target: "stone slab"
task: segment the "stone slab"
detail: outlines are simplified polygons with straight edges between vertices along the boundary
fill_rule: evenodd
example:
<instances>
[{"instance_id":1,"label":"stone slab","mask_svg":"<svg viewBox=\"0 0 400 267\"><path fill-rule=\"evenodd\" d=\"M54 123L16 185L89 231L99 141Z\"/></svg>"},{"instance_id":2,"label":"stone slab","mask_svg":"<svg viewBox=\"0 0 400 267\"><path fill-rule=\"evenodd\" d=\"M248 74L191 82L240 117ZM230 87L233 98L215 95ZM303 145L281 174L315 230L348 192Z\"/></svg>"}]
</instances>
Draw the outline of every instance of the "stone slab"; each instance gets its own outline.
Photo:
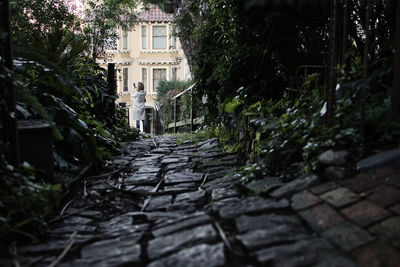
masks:
<instances>
[{"instance_id":1,"label":"stone slab","mask_svg":"<svg viewBox=\"0 0 400 267\"><path fill-rule=\"evenodd\" d=\"M159 181L160 179L157 174L153 173L147 173L145 174L134 174L125 178L124 180L124 184L131 185L156 185Z\"/></svg>"},{"instance_id":2,"label":"stone slab","mask_svg":"<svg viewBox=\"0 0 400 267\"><path fill-rule=\"evenodd\" d=\"M312 175L304 178L299 178L292 181L273 191L270 195L275 198L283 198L291 196L296 193L306 189L315 185L319 182L318 176Z\"/></svg>"},{"instance_id":3,"label":"stone slab","mask_svg":"<svg viewBox=\"0 0 400 267\"><path fill-rule=\"evenodd\" d=\"M390 210L398 215L400 215L400 203L396 204L392 206L389 208Z\"/></svg>"},{"instance_id":4,"label":"stone slab","mask_svg":"<svg viewBox=\"0 0 400 267\"><path fill-rule=\"evenodd\" d=\"M106 260L110 258L118 257L121 260L117 260L121 263L124 263L121 259L122 256L128 256L127 262L140 262L141 249L140 244L137 243L141 237L141 235L136 235L134 236L129 236L119 237L112 239L102 240L83 247L81 250L81 258L86 259L93 259L97 261L102 260Z\"/></svg>"},{"instance_id":5,"label":"stone slab","mask_svg":"<svg viewBox=\"0 0 400 267\"><path fill-rule=\"evenodd\" d=\"M367 199L383 207L386 207L394 204L400 202L400 190L392 186L386 185L381 185L377 187L368 192L369 194Z\"/></svg>"},{"instance_id":6,"label":"stone slab","mask_svg":"<svg viewBox=\"0 0 400 267\"><path fill-rule=\"evenodd\" d=\"M247 184L246 187L247 189L256 193L266 193L283 185L283 182L278 178L280 177L269 177L259 180L255 180Z\"/></svg>"},{"instance_id":7,"label":"stone slab","mask_svg":"<svg viewBox=\"0 0 400 267\"><path fill-rule=\"evenodd\" d=\"M296 210L300 210L306 208L308 208L315 205L320 203L322 201L318 197L311 193L307 191L303 191L301 192L296 194L292 197L291 202L291 207Z\"/></svg>"},{"instance_id":8,"label":"stone slab","mask_svg":"<svg viewBox=\"0 0 400 267\"><path fill-rule=\"evenodd\" d=\"M347 179L340 181L340 185L341 184L352 191L356 193L358 193L363 192L376 186L380 183L380 181L372 176L371 175L362 173L363 174L358 174L355 178Z\"/></svg>"},{"instance_id":9,"label":"stone slab","mask_svg":"<svg viewBox=\"0 0 400 267\"><path fill-rule=\"evenodd\" d=\"M216 241L217 237L217 234L212 225L208 224L191 229L182 231L172 234L166 236L162 236L155 239L149 241L147 249L147 254L150 259L154 259L160 257L164 255L169 254L183 248L185 246L190 244L195 245L201 242L202 243Z\"/></svg>"},{"instance_id":10,"label":"stone slab","mask_svg":"<svg viewBox=\"0 0 400 267\"><path fill-rule=\"evenodd\" d=\"M80 233L91 233L95 232L96 228L95 226L85 225L67 225L69 226L59 227L56 228L50 233L55 234L63 234L67 233L71 234L75 231L77 231Z\"/></svg>"},{"instance_id":11,"label":"stone slab","mask_svg":"<svg viewBox=\"0 0 400 267\"><path fill-rule=\"evenodd\" d=\"M212 189L218 187L229 187L233 185L239 181L240 179L240 177L232 175L228 175L218 179L215 179L211 181L207 179L207 180L204 187L206 188L210 188Z\"/></svg>"},{"instance_id":12,"label":"stone slab","mask_svg":"<svg viewBox=\"0 0 400 267\"><path fill-rule=\"evenodd\" d=\"M223 188L218 188L212 189L211 193L211 197L212 201L216 201L227 198L240 196L239 192L232 188L231 188L221 187Z\"/></svg>"},{"instance_id":13,"label":"stone slab","mask_svg":"<svg viewBox=\"0 0 400 267\"><path fill-rule=\"evenodd\" d=\"M384 179L385 183L395 186L398 188L400 188L400 170L398 170L397 173L394 173L390 175Z\"/></svg>"},{"instance_id":14,"label":"stone slab","mask_svg":"<svg viewBox=\"0 0 400 267\"><path fill-rule=\"evenodd\" d=\"M323 164L328 165L330 165L341 166L345 164L349 155L349 152L344 150L338 151L328 150L318 156L318 161Z\"/></svg>"},{"instance_id":15,"label":"stone slab","mask_svg":"<svg viewBox=\"0 0 400 267\"><path fill-rule=\"evenodd\" d=\"M274 228L280 225L290 225L296 227L301 227L301 224L299 220L292 216L275 214L265 214L257 216L252 216L242 215L238 217L235 221L236 228L239 233L247 232L247 231L259 229L265 229Z\"/></svg>"},{"instance_id":16,"label":"stone slab","mask_svg":"<svg viewBox=\"0 0 400 267\"><path fill-rule=\"evenodd\" d=\"M350 259L345 257L346 256L334 256L336 257L331 257L322 261L315 265L312 266L314 267L361 267L359 264Z\"/></svg>"},{"instance_id":17,"label":"stone slab","mask_svg":"<svg viewBox=\"0 0 400 267\"><path fill-rule=\"evenodd\" d=\"M152 211L157 210L166 209L168 205L172 202L172 196L170 195L164 195L162 196L152 197L151 200L146 208L147 211Z\"/></svg>"},{"instance_id":18,"label":"stone slab","mask_svg":"<svg viewBox=\"0 0 400 267\"><path fill-rule=\"evenodd\" d=\"M206 191L202 189L198 189L197 191L190 192L179 194L176 197L174 203L186 202L187 203L195 203L196 205L200 205L206 202Z\"/></svg>"},{"instance_id":19,"label":"stone slab","mask_svg":"<svg viewBox=\"0 0 400 267\"><path fill-rule=\"evenodd\" d=\"M210 160L208 161L203 161L202 163L202 167L204 168L208 168L224 166L234 166L238 164L240 162L236 160L222 161L224 160L216 160L210 161Z\"/></svg>"},{"instance_id":20,"label":"stone slab","mask_svg":"<svg viewBox=\"0 0 400 267\"><path fill-rule=\"evenodd\" d=\"M161 164L171 164L188 162L189 161L189 157L181 156L179 157L165 157L161 160Z\"/></svg>"},{"instance_id":21,"label":"stone slab","mask_svg":"<svg viewBox=\"0 0 400 267\"><path fill-rule=\"evenodd\" d=\"M364 227L372 224L390 216L390 212L389 212L382 208L368 201L362 201L341 210L342 214L343 214L354 222L360 226Z\"/></svg>"},{"instance_id":22,"label":"stone slab","mask_svg":"<svg viewBox=\"0 0 400 267\"><path fill-rule=\"evenodd\" d=\"M339 247L344 251L350 251L354 249L370 242L374 239L369 233L361 228L350 222L346 221L324 232L323 235L328 238Z\"/></svg>"},{"instance_id":23,"label":"stone slab","mask_svg":"<svg viewBox=\"0 0 400 267\"><path fill-rule=\"evenodd\" d=\"M94 221L93 220L88 218L77 216L74 216L67 218L63 220L64 225L65 224L76 225L85 225L89 224Z\"/></svg>"},{"instance_id":24,"label":"stone slab","mask_svg":"<svg viewBox=\"0 0 400 267\"><path fill-rule=\"evenodd\" d=\"M313 266L318 263L333 257L335 258L340 255L328 242L320 238L313 238L311 239L299 240L293 243L277 245L272 247L256 251L254 255L258 263L262 266L290 267Z\"/></svg>"},{"instance_id":25,"label":"stone slab","mask_svg":"<svg viewBox=\"0 0 400 267\"><path fill-rule=\"evenodd\" d=\"M179 169L194 169L195 167L195 163L193 162L188 162L186 163L178 163L170 164L166 165L165 170L166 172Z\"/></svg>"},{"instance_id":26,"label":"stone slab","mask_svg":"<svg viewBox=\"0 0 400 267\"><path fill-rule=\"evenodd\" d=\"M191 266L192 267L202 267L206 266L208 267L225 266L225 260L224 247L222 243L219 243L214 245L202 244L185 249L179 251L179 252L155 262L150 263L147 267L162 267L166 266L183 267Z\"/></svg>"},{"instance_id":27,"label":"stone slab","mask_svg":"<svg viewBox=\"0 0 400 267\"><path fill-rule=\"evenodd\" d=\"M140 166L136 172L136 173L140 174L141 173L151 173L156 174L160 172L161 170L161 168L160 167L146 166Z\"/></svg>"},{"instance_id":28,"label":"stone slab","mask_svg":"<svg viewBox=\"0 0 400 267\"><path fill-rule=\"evenodd\" d=\"M363 266L374 267L398 267L400 262L400 251L392 247L385 242L381 241L377 241L367 245L355 250L353 254L357 261L359 263Z\"/></svg>"},{"instance_id":29,"label":"stone slab","mask_svg":"<svg viewBox=\"0 0 400 267\"><path fill-rule=\"evenodd\" d=\"M378 236L387 240L393 245L399 248L400 248L400 218L399 216L396 216L389 218L371 227L370 230L372 233Z\"/></svg>"},{"instance_id":30,"label":"stone slab","mask_svg":"<svg viewBox=\"0 0 400 267\"><path fill-rule=\"evenodd\" d=\"M168 148L157 148L155 150L154 148L151 152L153 153L160 154L168 154L172 152L172 149Z\"/></svg>"},{"instance_id":31,"label":"stone slab","mask_svg":"<svg viewBox=\"0 0 400 267\"><path fill-rule=\"evenodd\" d=\"M348 189L343 187L341 187L325 193L319 196L327 202L336 207L342 207L349 204L353 203L359 199L358 195L357 195Z\"/></svg>"},{"instance_id":32,"label":"stone slab","mask_svg":"<svg viewBox=\"0 0 400 267\"><path fill-rule=\"evenodd\" d=\"M18 252L22 255L40 254L42 255L55 252L61 252L65 247L66 240L54 240L56 241L51 241L47 243L43 244L39 244L29 245L18 247Z\"/></svg>"},{"instance_id":33,"label":"stone slab","mask_svg":"<svg viewBox=\"0 0 400 267\"><path fill-rule=\"evenodd\" d=\"M259 229L255 230L242 234L236 236L236 239L249 251L253 251L253 250L268 246L296 241L297 240L306 238L308 235L302 227L294 227L290 225L285 224L281 224L271 228L265 229Z\"/></svg>"},{"instance_id":34,"label":"stone slab","mask_svg":"<svg viewBox=\"0 0 400 267\"><path fill-rule=\"evenodd\" d=\"M221 207L220 208L218 214L221 219L230 219L243 214L251 214L269 211L280 210L289 208L289 202L285 198L279 201L275 201L270 199L265 199L258 197L250 197L242 201L234 203L230 203Z\"/></svg>"},{"instance_id":35,"label":"stone slab","mask_svg":"<svg viewBox=\"0 0 400 267\"><path fill-rule=\"evenodd\" d=\"M394 150L385 151L378 153L377 154L370 157L364 159L358 162L356 167L358 171L366 171L374 169L381 167L387 166L400 161L400 149L392 149Z\"/></svg>"},{"instance_id":36,"label":"stone slab","mask_svg":"<svg viewBox=\"0 0 400 267\"><path fill-rule=\"evenodd\" d=\"M344 218L337 211L333 209L327 204L324 203L298 213L309 225L314 231L320 232L330 228L344 221Z\"/></svg>"},{"instance_id":37,"label":"stone slab","mask_svg":"<svg viewBox=\"0 0 400 267\"><path fill-rule=\"evenodd\" d=\"M204 215L198 215L187 217L183 219L173 220L167 225L162 225L161 227L157 227L153 229L152 234L156 237L173 233L191 228L211 222L212 218L207 215L203 214Z\"/></svg>"},{"instance_id":38,"label":"stone slab","mask_svg":"<svg viewBox=\"0 0 400 267\"><path fill-rule=\"evenodd\" d=\"M122 229L129 228L132 226L133 222L133 218L130 216L125 215L122 215L111 218L110 220L102 222L99 223L99 229L101 230L105 230L109 231L115 229Z\"/></svg>"},{"instance_id":39,"label":"stone slab","mask_svg":"<svg viewBox=\"0 0 400 267\"><path fill-rule=\"evenodd\" d=\"M167 173L164 177L164 181L166 185L177 184L175 183L194 182L201 182L203 179L203 173L195 173L187 171L183 171L185 172Z\"/></svg>"},{"instance_id":40,"label":"stone slab","mask_svg":"<svg viewBox=\"0 0 400 267\"><path fill-rule=\"evenodd\" d=\"M311 188L310 191L311 192L314 194L318 195L337 188L338 186L336 182L335 181L331 181L331 182L321 184Z\"/></svg>"}]
</instances>

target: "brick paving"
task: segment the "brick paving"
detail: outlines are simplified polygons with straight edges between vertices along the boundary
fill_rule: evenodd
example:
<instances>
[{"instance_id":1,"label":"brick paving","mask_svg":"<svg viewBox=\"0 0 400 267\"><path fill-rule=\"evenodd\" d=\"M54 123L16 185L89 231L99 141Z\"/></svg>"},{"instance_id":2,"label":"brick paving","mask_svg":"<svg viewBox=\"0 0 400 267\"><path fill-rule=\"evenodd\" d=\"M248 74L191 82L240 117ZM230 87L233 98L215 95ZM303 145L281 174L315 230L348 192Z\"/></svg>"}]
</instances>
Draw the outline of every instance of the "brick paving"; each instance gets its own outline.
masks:
<instances>
[{"instance_id":1,"label":"brick paving","mask_svg":"<svg viewBox=\"0 0 400 267\"><path fill-rule=\"evenodd\" d=\"M198 143L186 142L178 147L175 136L161 136L126 144L121 155L107 163L109 170L118 171L117 175L102 178L86 180L84 193L74 199L56 223L51 224L52 230L46 243L26 245L17 244L18 254L13 260L6 259L0 260L0 266L14 266L17 261L23 266L46 266L54 262L67 246L72 243L65 256L61 258L58 266L280 266L392 267L400 265L400 164L360 173L349 179L323 182L316 176L297 179L289 183L281 183L277 177L266 177L252 182L244 187L234 172L240 164L238 156L224 153L215 138Z\"/></svg>"}]
</instances>

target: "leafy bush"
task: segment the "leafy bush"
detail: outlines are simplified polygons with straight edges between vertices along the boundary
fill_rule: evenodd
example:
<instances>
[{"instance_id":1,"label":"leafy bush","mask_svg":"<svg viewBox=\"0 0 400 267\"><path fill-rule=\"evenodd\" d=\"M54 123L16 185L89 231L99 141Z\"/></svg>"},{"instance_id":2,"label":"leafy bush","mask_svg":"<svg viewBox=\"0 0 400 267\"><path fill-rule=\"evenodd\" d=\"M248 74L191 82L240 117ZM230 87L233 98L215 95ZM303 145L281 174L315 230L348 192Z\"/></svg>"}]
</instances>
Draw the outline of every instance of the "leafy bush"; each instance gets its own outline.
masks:
<instances>
[{"instance_id":1,"label":"leafy bush","mask_svg":"<svg viewBox=\"0 0 400 267\"><path fill-rule=\"evenodd\" d=\"M163 126L166 127L174 121L174 96L178 94L186 89L191 85L191 81L184 81L173 80L169 81L161 81L157 88L157 104L161 110L159 112L161 120ZM185 120L190 118L191 101L191 97L190 92L181 96L177 101L177 108L178 106L177 115L177 121Z\"/></svg>"},{"instance_id":2,"label":"leafy bush","mask_svg":"<svg viewBox=\"0 0 400 267\"><path fill-rule=\"evenodd\" d=\"M61 188L61 184L51 184L47 183L35 176L33 168L25 162L21 166L17 167L7 164L3 159L4 165L0 166L0 173L2 177L0 180L0 236L1 244L6 245L7 241L17 236L20 238L28 238L33 240L37 240L37 236L42 233L47 229L46 220L54 212L57 207L60 196L59 192Z\"/></svg>"},{"instance_id":3,"label":"leafy bush","mask_svg":"<svg viewBox=\"0 0 400 267\"><path fill-rule=\"evenodd\" d=\"M14 68L13 79L17 97L17 119L46 119L51 127L54 139L54 148L56 171L60 171L64 177L73 175L89 162L98 162L110 156L124 141L138 138L138 130L130 128L122 111L115 111L115 95L109 93L104 70L87 56L90 45L86 36L79 33L79 21L67 10L62 1L44 0L37 1L17 0L11 2L13 36ZM45 221L57 207L60 196L60 189L63 181L53 181L53 184L45 182L35 174L33 168L25 163L21 166L13 166L8 164L3 154L7 145L0 141L0 240L10 241L14 238L23 236L34 239L46 229ZM6 76L1 76L1 85ZM2 60L0 67L4 68Z\"/></svg>"}]
</instances>

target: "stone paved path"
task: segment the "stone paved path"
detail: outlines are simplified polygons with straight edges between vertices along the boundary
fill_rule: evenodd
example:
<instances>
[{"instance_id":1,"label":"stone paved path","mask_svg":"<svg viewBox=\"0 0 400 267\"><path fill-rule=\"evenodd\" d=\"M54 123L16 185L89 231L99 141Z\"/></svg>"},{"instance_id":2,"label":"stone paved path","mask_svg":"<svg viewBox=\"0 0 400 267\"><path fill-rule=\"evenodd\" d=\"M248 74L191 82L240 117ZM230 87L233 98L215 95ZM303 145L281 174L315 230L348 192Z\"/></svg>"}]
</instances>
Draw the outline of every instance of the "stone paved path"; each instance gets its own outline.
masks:
<instances>
[{"instance_id":1,"label":"stone paved path","mask_svg":"<svg viewBox=\"0 0 400 267\"><path fill-rule=\"evenodd\" d=\"M53 224L54 230L46 244L18 247L19 261L23 266L46 266L56 260L66 247L70 248L59 266L265 266L335 266L339 267L362 266L400 266L400 169L387 168L338 182L321 183L318 177L312 176L284 184L274 177L266 177L243 186L238 186L238 177L233 174L239 163L238 156L222 152L214 138L197 144L188 143L178 146L174 136L160 136L127 144L124 149L124 155L114 159L108 166L115 171L112 175L85 180L82 194L65 209L63 218Z\"/></svg>"}]
</instances>

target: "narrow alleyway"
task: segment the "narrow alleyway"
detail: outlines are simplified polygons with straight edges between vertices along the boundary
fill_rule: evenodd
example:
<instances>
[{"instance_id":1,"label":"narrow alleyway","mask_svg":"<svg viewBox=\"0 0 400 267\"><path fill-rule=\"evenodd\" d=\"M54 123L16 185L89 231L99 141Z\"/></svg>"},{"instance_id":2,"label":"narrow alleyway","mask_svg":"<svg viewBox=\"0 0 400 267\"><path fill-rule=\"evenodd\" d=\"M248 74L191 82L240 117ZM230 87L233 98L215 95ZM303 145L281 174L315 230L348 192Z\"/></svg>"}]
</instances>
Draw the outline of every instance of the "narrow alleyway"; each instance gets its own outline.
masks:
<instances>
[{"instance_id":1,"label":"narrow alleyway","mask_svg":"<svg viewBox=\"0 0 400 267\"><path fill-rule=\"evenodd\" d=\"M369 176L336 182L322 183L315 175L284 184L276 177L267 177L244 186L238 186L238 177L233 174L240 162L236 155L223 152L215 138L196 144L189 142L177 146L175 136L158 136L126 144L122 155L109 162L110 174L85 179L80 194L69 203L62 212L62 216L51 224L54 230L45 244L16 247L17 261L23 266L93 266L251 266L329 266L346 267L363 265L372 266L382 256L389 267L399 265L400 219L399 169L382 169L376 180Z\"/></svg>"}]
</instances>

